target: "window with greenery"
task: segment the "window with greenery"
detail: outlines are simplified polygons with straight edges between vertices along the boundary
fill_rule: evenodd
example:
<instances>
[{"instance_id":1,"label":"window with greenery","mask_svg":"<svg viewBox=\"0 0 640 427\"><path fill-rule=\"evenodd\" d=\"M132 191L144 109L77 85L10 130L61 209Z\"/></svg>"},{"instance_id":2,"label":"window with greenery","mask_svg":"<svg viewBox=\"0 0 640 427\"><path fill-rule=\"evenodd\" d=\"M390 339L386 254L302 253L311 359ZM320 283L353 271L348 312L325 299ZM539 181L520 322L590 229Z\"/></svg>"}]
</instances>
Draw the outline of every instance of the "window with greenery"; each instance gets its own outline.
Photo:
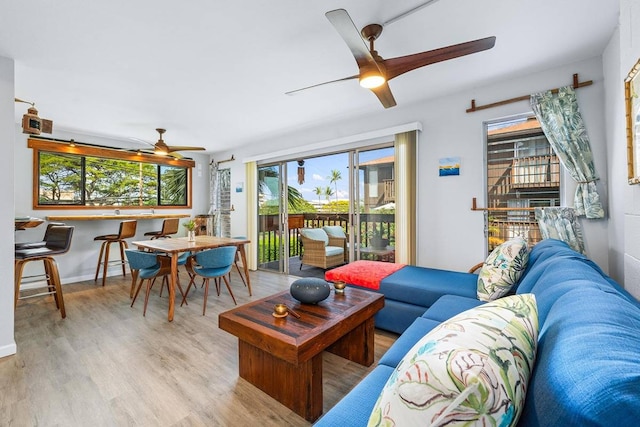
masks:
<instances>
[{"instance_id":1,"label":"window with greenery","mask_svg":"<svg viewBox=\"0 0 640 427\"><path fill-rule=\"evenodd\" d=\"M127 152L123 155L116 150L103 147L79 147L47 142L49 146L41 147L43 142L35 140L34 163L34 182L38 184L34 191L34 207L47 208L57 207L94 208L113 206L124 207L160 207L165 206L190 207L189 186L193 161L173 159L159 159L154 155Z\"/></svg>"}]
</instances>

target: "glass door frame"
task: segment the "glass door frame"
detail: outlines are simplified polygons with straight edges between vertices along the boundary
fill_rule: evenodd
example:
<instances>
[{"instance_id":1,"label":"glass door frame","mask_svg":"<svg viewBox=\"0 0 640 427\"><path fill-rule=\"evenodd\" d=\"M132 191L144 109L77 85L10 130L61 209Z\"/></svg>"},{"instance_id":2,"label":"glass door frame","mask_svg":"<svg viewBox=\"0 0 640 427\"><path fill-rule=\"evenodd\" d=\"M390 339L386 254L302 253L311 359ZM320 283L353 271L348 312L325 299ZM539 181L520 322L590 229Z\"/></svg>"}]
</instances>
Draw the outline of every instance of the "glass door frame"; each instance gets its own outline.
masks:
<instances>
[{"instance_id":1,"label":"glass door frame","mask_svg":"<svg viewBox=\"0 0 640 427\"><path fill-rule=\"evenodd\" d=\"M276 214L277 220L277 232L279 236L277 249L278 257L278 270L265 267L258 263L258 269L280 273L289 274L289 249L288 210L286 207L288 206L287 179L287 161L280 161L280 162L260 164L256 165L259 172L261 168L276 168L277 172L277 187L278 213ZM261 222L259 221L258 234L265 232L261 227ZM259 199L256 208L260 209ZM258 191L256 196L260 197L260 191ZM258 219L262 215L258 211Z\"/></svg>"}]
</instances>

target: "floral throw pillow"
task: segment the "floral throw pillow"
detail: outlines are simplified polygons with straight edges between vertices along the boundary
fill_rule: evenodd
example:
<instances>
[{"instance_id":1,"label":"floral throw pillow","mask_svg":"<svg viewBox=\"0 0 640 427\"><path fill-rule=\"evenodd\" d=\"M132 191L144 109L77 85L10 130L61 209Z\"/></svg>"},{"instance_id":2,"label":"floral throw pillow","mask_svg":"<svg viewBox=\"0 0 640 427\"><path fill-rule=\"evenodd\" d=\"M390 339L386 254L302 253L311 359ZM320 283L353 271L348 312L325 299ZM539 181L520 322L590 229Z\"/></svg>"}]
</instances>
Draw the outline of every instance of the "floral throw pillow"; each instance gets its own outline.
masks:
<instances>
[{"instance_id":1,"label":"floral throw pillow","mask_svg":"<svg viewBox=\"0 0 640 427\"><path fill-rule=\"evenodd\" d=\"M525 269L528 261L529 254L527 244L525 240L521 238L516 238L507 241L501 244L492 251L485 261L479 274L477 286L477 296L479 300L486 301L491 301L506 295L517 282Z\"/></svg>"},{"instance_id":2,"label":"floral throw pillow","mask_svg":"<svg viewBox=\"0 0 640 427\"><path fill-rule=\"evenodd\" d=\"M534 363L537 344L538 320L536 301L534 294L522 294L507 297L485 304L457 315L424 336L403 358L385 385L369 419L368 426L454 426L483 425L512 426L516 424L522 412L528 383Z\"/></svg>"}]
</instances>

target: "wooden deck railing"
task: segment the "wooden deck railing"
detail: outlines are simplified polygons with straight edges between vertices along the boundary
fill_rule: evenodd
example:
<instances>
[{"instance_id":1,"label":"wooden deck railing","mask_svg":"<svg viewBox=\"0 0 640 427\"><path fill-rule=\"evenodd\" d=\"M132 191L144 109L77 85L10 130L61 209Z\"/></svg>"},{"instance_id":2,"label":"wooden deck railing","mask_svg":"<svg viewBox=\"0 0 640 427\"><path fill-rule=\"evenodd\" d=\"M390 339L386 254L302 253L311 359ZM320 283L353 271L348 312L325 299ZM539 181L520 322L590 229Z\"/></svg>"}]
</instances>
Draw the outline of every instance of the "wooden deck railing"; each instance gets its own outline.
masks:
<instances>
[{"instance_id":1,"label":"wooden deck railing","mask_svg":"<svg viewBox=\"0 0 640 427\"><path fill-rule=\"evenodd\" d=\"M289 257L300 256L302 246L299 237L299 229L304 228L319 228L336 225L340 226L346 231L349 215L345 213L310 213L306 214L297 214L289 215L288 225L289 251ZM279 215L260 215L259 220L261 231L258 238L258 263L261 264L279 260L281 257L278 251L280 240L278 221ZM395 214L382 214L370 213L368 214L360 214L360 226L359 230L361 243L364 247L368 246L370 237L374 230L381 231L382 237L387 238L392 246L395 242Z\"/></svg>"}]
</instances>

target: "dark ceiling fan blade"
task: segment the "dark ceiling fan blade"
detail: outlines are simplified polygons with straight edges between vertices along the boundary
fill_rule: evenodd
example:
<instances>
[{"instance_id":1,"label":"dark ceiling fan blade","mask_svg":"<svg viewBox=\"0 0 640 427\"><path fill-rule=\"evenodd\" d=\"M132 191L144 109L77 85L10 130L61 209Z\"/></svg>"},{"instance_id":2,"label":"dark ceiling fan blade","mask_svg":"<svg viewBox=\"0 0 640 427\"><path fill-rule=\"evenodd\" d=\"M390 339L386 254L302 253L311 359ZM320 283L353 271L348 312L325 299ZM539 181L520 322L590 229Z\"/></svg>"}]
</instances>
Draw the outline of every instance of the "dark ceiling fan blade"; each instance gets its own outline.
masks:
<instances>
[{"instance_id":1,"label":"dark ceiling fan blade","mask_svg":"<svg viewBox=\"0 0 640 427\"><path fill-rule=\"evenodd\" d=\"M345 42L354 56L359 68L365 65L372 64L377 64L364 40L346 10L342 9L338 9L327 12L325 15Z\"/></svg>"},{"instance_id":2,"label":"dark ceiling fan blade","mask_svg":"<svg viewBox=\"0 0 640 427\"><path fill-rule=\"evenodd\" d=\"M496 37L493 36L485 38L449 46L416 54L383 60L386 70L387 81L391 79L412 70L428 65L475 53L493 48L495 44Z\"/></svg>"},{"instance_id":3,"label":"dark ceiling fan blade","mask_svg":"<svg viewBox=\"0 0 640 427\"><path fill-rule=\"evenodd\" d=\"M185 146L167 146L167 148L168 152L185 151L202 151L207 150L203 147Z\"/></svg>"},{"instance_id":4,"label":"dark ceiling fan blade","mask_svg":"<svg viewBox=\"0 0 640 427\"><path fill-rule=\"evenodd\" d=\"M369 89L378 97L384 108L388 108L393 107L397 105L389 86L386 82L384 84L376 88Z\"/></svg>"},{"instance_id":5,"label":"dark ceiling fan blade","mask_svg":"<svg viewBox=\"0 0 640 427\"><path fill-rule=\"evenodd\" d=\"M354 75L352 76L351 76L335 80L325 82L313 85L298 89L290 91L285 93L287 95L293 95L301 91L329 84L356 79L360 76L358 75Z\"/></svg>"}]
</instances>

